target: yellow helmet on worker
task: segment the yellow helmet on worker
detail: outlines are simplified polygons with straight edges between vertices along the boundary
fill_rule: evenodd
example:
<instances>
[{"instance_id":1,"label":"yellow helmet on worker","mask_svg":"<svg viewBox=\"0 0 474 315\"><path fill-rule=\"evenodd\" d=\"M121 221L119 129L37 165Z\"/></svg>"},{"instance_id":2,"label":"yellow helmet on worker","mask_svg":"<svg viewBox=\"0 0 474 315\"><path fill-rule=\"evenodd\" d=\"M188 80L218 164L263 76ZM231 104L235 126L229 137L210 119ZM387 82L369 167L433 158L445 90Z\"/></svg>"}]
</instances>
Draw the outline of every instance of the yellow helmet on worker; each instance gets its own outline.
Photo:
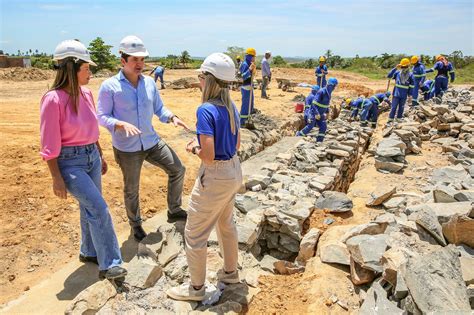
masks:
<instances>
[{"instance_id":1,"label":"yellow helmet on worker","mask_svg":"<svg viewBox=\"0 0 474 315\"><path fill-rule=\"evenodd\" d=\"M410 60L407 58L403 58L400 63L399 66L404 67L408 67L410 64Z\"/></svg>"},{"instance_id":2,"label":"yellow helmet on worker","mask_svg":"<svg viewBox=\"0 0 474 315\"><path fill-rule=\"evenodd\" d=\"M443 59L444 57L444 56L440 54L436 56L436 61L439 61Z\"/></svg>"},{"instance_id":3,"label":"yellow helmet on worker","mask_svg":"<svg viewBox=\"0 0 474 315\"><path fill-rule=\"evenodd\" d=\"M323 56L320 56L319 61L320 62L325 62L326 60L327 59Z\"/></svg>"},{"instance_id":4,"label":"yellow helmet on worker","mask_svg":"<svg viewBox=\"0 0 474 315\"><path fill-rule=\"evenodd\" d=\"M350 98L345 98L344 100L347 105L349 105L351 103L352 99Z\"/></svg>"},{"instance_id":5,"label":"yellow helmet on worker","mask_svg":"<svg viewBox=\"0 0 474 315\"><path fill-rule=\"evenodd\" d=\"M419 60L419 57L417 55L413 55L415 56L412 56L410 60L413 65L417 64Z\"/></svg>"},{"instance_id":6,"label":"yellow helmet on worker","mask_svg":"<svg viewBox=\"0 0 474 315\"><path fill-rule=\"evenodd\" d=\"M247 47L246 52L247 55L256 56L256 50L253 48L248 48Z\"/></svg>"}]
</instances>

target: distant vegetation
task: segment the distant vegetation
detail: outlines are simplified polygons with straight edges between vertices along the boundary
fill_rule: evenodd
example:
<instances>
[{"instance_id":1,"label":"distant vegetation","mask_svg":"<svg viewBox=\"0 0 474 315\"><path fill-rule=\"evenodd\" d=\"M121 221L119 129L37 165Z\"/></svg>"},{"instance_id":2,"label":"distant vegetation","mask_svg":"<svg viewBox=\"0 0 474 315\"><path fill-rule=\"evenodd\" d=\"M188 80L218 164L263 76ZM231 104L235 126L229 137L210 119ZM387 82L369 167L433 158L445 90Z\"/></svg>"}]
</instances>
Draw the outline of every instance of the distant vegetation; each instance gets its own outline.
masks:
<instances>
[{"instance_id":1,"label":"distant vegetation","mask_svg":"<svg viewBox=\"0 0 474 315\"><path fill-rule=\"evenodd\" d=\"M348 58L335 55L331 50L327 50L324 55L327 59L327 64L330 69L343 70L361 74L372 79L384 79L388 71L399 63L402 58L411 56L403 54L391 54L385 53L377 56L363 57L357 56ZM94 61L98 64L98 67L93 67L93 71L98 71L104 69L115 71L120 67L120 59L111 53L112 46L106 44L99 36L90 43L88 48ZM201 64L204 58L192 57L189 51L185 50L179 55L174 55L170 54L165 57L150 57L146 59L147 63L159 64L164 66L169 69L197 69ZM449 54L443 54L454 65L456 72L456 83L474 83L474 56L464 56L462 51L455 51ZM286 58L279 55L272 55L271 64L273 67L314 69L318 64L319 56L312 58L305 59L299 58ZM30 56L32 61L32 66L43 69L52 69L54 63L52 59L53 56L36 50L29 49L28 51L22 52L18 49L16 56ZM235 62L237 56L245 57L245 48L236 46L230 46L225 53L231 56ZM420 56L426 67L432 67L435 62L435 56L422 54ZM264 54L257 55L257 67L259 67Z\"/></svg>"}]
</instances>

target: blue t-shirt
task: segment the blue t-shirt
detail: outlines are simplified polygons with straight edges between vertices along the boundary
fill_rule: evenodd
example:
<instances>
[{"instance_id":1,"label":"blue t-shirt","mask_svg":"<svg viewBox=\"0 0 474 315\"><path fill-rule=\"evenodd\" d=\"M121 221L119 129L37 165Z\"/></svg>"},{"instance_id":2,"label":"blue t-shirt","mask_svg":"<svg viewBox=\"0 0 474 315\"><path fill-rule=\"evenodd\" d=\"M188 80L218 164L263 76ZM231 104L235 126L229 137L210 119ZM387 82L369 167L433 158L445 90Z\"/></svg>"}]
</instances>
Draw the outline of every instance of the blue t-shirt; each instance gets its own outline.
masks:
<instances>
[{"instance_id":1,"label":"blue t-shirt","mask_svg":"<svg viewBox=\"0 0 474 315\"><path fill-rule=\"evenodd\" d=\"M240 124L239 113L233 103L236 131L235 135L231 132L230 118L227 110L225 106L221 106L208 103L203 103L197 110L197 122L196 126L198 135L206 135L213 136L214 140L215 160L230 160L235 154L238 135Z\"/></svg>"}]
</instances>

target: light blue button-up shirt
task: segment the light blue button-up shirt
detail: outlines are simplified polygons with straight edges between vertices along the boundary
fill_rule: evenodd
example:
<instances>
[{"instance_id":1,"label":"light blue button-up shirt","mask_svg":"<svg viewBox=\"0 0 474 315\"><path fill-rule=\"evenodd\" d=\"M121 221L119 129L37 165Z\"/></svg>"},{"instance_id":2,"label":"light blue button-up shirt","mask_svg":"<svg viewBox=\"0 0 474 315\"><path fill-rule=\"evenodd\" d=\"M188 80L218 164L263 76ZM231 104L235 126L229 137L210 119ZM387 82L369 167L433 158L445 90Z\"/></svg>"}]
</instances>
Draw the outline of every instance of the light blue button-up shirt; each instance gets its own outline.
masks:
<instances>
[{"instance_id":1,"label":"light blue button-up shirt","mask_svg":"<svg viewBox=\"0 0 474 315\"><path fill-rule=\"evenodd\" d=\"M261 65L262 77L269 76L271 76L271 72L269 63L267 59L263 57Z\"/></svg>"},{"instance_id":2,"label":"light blue button-up shirt","mask_svg":"<svg viewBox=\"0 0 474 315\"><path fill-rule=\"evenodd\" d=\"M121 151L128 152L135 152L149 149L156 145L160 139L153 127L152 120L154 114L159 117L161 122L168 122L173 113L164 106L155 83L151 77L140 75L136 89L128 80L121 70L118 74L104 81L99 90L98 105L97 112L100 125L108 129L112 135L112 142L114 147ZM124 121L134 125L142 132L141 134L127 137L124 129L115 130L115 125L119 121Z\"/></svg>"}]
</instances>

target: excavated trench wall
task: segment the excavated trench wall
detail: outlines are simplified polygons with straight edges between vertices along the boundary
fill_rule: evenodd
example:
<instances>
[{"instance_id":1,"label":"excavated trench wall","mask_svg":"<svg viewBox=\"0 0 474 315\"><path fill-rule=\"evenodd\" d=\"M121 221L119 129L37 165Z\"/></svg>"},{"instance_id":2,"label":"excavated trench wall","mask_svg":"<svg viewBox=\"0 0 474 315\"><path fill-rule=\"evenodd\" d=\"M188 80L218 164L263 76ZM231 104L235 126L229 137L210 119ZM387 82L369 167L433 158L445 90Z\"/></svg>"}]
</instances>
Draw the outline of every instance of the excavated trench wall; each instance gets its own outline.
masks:
<instances>
[{"instance_id":1,"label":"excavated trench wall","mask_svg":"<svg viewBox=\"0 0 474 315\"><path fill-rule=\"evenodd\" d=\"M279 259L293 259L299 251L299 245L303 235L303 225L315 209L315 203L322 193L329 190L346 192L358 169L363 154L368 146L372 132L371 128L362 128L348 125L341 119L330 121L326 140L322 143L316 143L312 137L285 137L268 148L245 161L243 165L245 188L236 196L237 220L240 249L251 251L256 258L268 254Z\"/></svg>"}]
</instances>

